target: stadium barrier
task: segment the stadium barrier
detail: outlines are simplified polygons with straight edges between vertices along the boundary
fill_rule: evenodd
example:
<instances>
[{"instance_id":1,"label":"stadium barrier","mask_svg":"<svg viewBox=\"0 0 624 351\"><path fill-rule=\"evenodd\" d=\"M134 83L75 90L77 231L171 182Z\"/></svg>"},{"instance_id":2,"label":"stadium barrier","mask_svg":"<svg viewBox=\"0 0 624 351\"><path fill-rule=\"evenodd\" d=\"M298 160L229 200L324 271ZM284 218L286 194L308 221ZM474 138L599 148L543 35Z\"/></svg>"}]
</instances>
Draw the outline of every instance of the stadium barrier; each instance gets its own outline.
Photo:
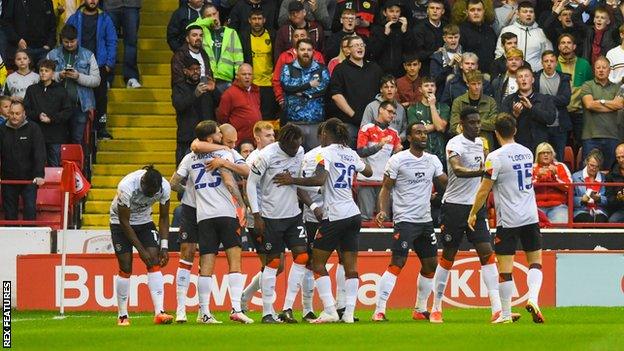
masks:
<instances>
[{"instance_id":1,"label":"stadium barrier","mask_svg":"<svg viewBox=\"0 0 624 351\"><path fill-rule=\"evenodd\" d=\"M544 251L543 260L544 279L539 301L543 306L598 305L605 306L624 305L624 251ZM113 254L69 254L67 260L65 298L66 310L115 310L114 282L117 271L117 262ZM60 282L60 255L21 255L17 259L17 308L21 310L54 310L59 306L60 300L58 289ZM451 271L444 302L449 307L471 308L488 306L487 290L481 279L479 260L473 252L460 252ZM390 261L390 252L362 252L359 257L360 286L358 293L358 308L373 308L376 298L376 285ZM388 305L392 308L409 308L414 306L416 291L416 281L420 266L414 254L410 254L410 259L401 274ZM129 305L131 311L148 311L152 310L145 268L136 253L133 261L134 273L131 278ZM226 257L221 253L217 259L210 307L215 310L230 310ZM528 269L524 254L519 252L515 265L514 276L516 288L513 301L514 305L523 305L527 298L526 276ZM162 269L165 279L165 306L167 310L175 310L175 275L179 254L172 253L168 265ZM243 272L247 282L255 275L260 267L258 258L252 253L243 253ZM276 292L280 300L276 301L276 309L282 305L291 258L287 254L285 271L277 277ZM198 303L196 291L197 268L195 264L192 273L187 303L188 308L196 308ZM332 279L336 268L337 258L334 254L328 262L328 270ZM251 310L260 310L261 300L258 292L250 303ZM317 296L315 306L322 306ZM588 274L579 275L579 270ZM578 284L580 278L584 284Z\"/></svg>"}]
</instances>

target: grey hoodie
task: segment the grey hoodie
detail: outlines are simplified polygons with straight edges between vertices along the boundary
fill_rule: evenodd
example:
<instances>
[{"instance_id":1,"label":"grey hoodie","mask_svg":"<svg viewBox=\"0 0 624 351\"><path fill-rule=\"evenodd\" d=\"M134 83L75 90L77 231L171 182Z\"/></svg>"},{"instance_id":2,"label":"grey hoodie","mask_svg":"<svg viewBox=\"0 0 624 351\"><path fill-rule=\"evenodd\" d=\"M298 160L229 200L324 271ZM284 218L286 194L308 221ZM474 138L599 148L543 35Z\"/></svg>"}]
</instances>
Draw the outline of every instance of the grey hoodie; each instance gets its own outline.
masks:
<instances>
[{"instance_id":1,"label":"grey hoodie","mask_svg":"<svg viewBox=\"0 0 624 351\"><path fill-rule=\"evenodd\" d=\"M406 112L403 106L399 102L395 100L395 106L397 114L389 126L397 131L401 139L405 141L407 124ZM380 104L383 100L378 93L374 100L366 106L363 114L361 123L360 128L369 123L372 123L377 116Z\"/></svg>"}]
</instances>

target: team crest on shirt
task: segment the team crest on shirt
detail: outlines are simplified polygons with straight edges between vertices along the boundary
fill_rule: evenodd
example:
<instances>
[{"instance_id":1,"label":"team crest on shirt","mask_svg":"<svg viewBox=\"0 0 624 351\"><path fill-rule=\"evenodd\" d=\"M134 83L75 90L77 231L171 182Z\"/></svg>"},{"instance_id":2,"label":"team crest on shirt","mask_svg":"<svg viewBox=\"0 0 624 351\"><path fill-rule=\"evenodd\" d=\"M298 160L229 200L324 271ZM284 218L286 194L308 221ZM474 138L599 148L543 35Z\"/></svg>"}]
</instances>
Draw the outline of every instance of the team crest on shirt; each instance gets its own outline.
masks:
<instances>
[{"instance_id":1,"label":"team crest on shirt","mask_svg":"<svg viewBox=\"0 0 624 351\"><path fill-rule=\"evenodd\" d=\"M270 39L265 39L265 45L267 45L267 46L271 44L271 43Z\"/></svg>"},{"instance_id":2,"label":"team crest on shirt","mask_svg":"<svg viewBox=\"0 0 624 351\"><path fill-rule=\"evenodd\" d=\"M443 238L445 242L451 242L452 240L452 236L450 234L446 233Z\"/></svg>"},{"instance_id":3,"label":"team crest on shirt","mask_svg":"<svg viewBox=\"0 0 624 351\"><path fill-rule=\"evenodd\" d=\"M272 248L272 244L270 243L266 243L265 245L265 249L267 250L271 250Z\"/></svg>"},{"instance_id":4,"label":"team crest on shirt","mask_svg":"<svg viewBox=\"0 0 624 351\"><path fill-rule=\"evenodd\" d=\"M115 244L115 250L118 252L122 250L122 248L121 244Z\"/></svg>"},{"instance_id":5,"label":"team crest on shirt","mask_svg":"<svg viewBox=\"0 0 624 351\"><path fill-rule=\"evenodd\" d=\"M369 9L371 6L370 2L364 1L366 2L363 2L362 6L366 9Z\"/></svg>"},{"instance_id":6,"label":"team crest on shirt","mask_svg":"<svg viewBox=\"0 0 624 351\"><path fill-rule=\"evenodd\" d=\"M407 241L403 241L402 243L401 241L401 246L403 249L407 249L408 248L408 244Z\"/></svg>"},{"instance_id":7,"label":"team crest on shirt","mask_svg":"<svg viewBox=\"0 0 624 351\"><path fill-rule=\"evenodd\" d=\"M186 231L182 231L180 234L180 236L182 240L186 240L188 237L188 235Z\"/></svg>"}]
</instances>

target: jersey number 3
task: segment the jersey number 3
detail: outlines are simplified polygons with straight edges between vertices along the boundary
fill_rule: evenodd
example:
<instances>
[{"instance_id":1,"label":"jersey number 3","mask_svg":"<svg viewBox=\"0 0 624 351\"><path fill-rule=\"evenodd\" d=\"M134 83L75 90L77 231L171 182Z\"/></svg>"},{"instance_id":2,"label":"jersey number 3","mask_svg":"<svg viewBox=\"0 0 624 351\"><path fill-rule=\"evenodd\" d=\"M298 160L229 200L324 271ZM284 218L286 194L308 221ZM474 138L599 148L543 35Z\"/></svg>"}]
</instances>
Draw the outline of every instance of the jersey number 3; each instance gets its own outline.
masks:
<instances>
[{"instance_id":1,"label":"jersey number 3","mask_svg":"<svg viewBox=\"0 0 624 351\"><path fill-rule=\"evenodd\" d=\"M214 188L214 187L218 187L221 183L221 178L220 174L217 169L213 171L209 174L212 176L213 180L212 182L204 183L201 182L205 174L206 174L205 165L201 164L193 164L192 167L194 169L199 169L199 173L196 178L194 184L195 190L199 189L206 188L206 186Z\"/></svg>"},{"instance_id":2,"label":"jersey number 3","mask_svg":"<svg viewBox=\"0 0 624 351\"><path fill-rule=\"evenodd\" d=\"M355 165L351 165L347 168L343 163L337 162L333 165L341 172L340 175L334 184L334 188L351 188L353 175L355 172Z\"/></svg>"},{"instance_id":3,"label":"jersey number 3","mask_svg":"<svg viewBox=\"0 0 624 351\"><path fill-rule=\"evenodd\" d=\"M513 164L513 169L516 171L519 190L530 190L532 187L532 173L533 163L525 163L523 164Z\"/></svg>"}]
</instances>

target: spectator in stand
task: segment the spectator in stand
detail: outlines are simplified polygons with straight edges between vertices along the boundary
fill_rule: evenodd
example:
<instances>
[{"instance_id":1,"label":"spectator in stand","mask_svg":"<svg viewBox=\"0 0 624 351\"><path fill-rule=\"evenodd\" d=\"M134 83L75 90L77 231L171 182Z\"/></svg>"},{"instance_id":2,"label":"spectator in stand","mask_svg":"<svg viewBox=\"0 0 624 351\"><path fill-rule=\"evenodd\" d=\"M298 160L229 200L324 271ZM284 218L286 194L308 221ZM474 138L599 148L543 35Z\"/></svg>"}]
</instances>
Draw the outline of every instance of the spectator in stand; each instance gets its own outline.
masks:
<instances>
[{"instance_id":1,"label":"spectator in stand","mask_svg":"<svg viewBox=\"0 0 624 351\"><path fill-rule=\"evenodd\" d=\"M167 28L167 42L171 50L175 53L186 43L187 27L190 23L194 22L196 19L201 17L201 10L204 4L204 0L189 0L185 4L174 11L169 21Z\"/></svg>"},{"instance_id":2,"label":"spectator in stand","mask_svg":"<svg viewBox=\"0 0 624 351\"><path fill-rule=\"evenodd\" d=\"M574 189L574 222L581 223L603 223L608 221L608 217L605 208L607 204L607 200L605 187L600 184L605 182L605 177L600 171L603 164L603 156L599 149L594 149L588 152L584 160L585 167L572 175L572 183L586 183L586 186L576 186Z\"/></svg>"},{"instance_id":3,"label":"spectator in stand","mask_svg":"<svg viewBox=\"0 0 624 351\"><path fill-rule=\"evenodd\" d=\"M57 39L56 34L56 21L51 0L30 0L28 1L3 1L2 10L2 18L5 24L4 29L9 44L8 49L14 49L15 48L25 50L35 63L44 58L47 54L55 45ZM12 51L5 56L11 57Z\"/></svg>"},{"instance_id":4,"label":"spectator in stand","mask_svg":"<svg viewBox=\"0 0 624 351\"><path fill-rule=\"evenodd\" d=\"M112 137L106 128L108 96L108 75L113 72L115 65L117 54L117 36L114 25L109 15L98 8L99 0L84 0L84 6L67 20L67 24L73 25L78 30L78 41L80 46L91 51L95 56L99 69L100 77L100 81L98 86L94 88L95 101L96 105L95 127L98 139L111 139Z\"/></svg>"},{"instance_id":5,"label":"spectator in stand","mask_svg":"<svg viewBox=\"0 0 624 351\"><path fill-rule=\"evenodd\" d=\"M397 84L398 100L404 108L408 108L412 104L414 104L421 99L420 84L420 76L421 62L418 55L411 53L403 56L403 67L405 71L405 75L397 79Z\"/></svg>"},{"instance_id":6,"label":"spectator in stand","mask_svg":"<svg viewBox=\"0 0 624 351\"><path fill-rule=\"evenodd\" d=\"M459 26L461 35L460 42L464 51L474 53L478 56L480 69L484 72L490 72L492 64L494 60L494 53L497 42L497 38L496 34L489 23L485 19L485 6L482 0L468 0L466 4L466 11L467 15L465 20Z\"/></svg>"},{"instance_id":7,"label":"spectator in stand","mask_svg":"<svg viewBox=\"0 0 624 351\"><path fill-rule=\"evenodd\" d=\"M327 59L331 59L339 55L341 51L340 48L344 38L348 36L356 35L355 31L356 15L355 10L351 9L345 9L341 15L340 20L341 26L342 24L341 30L331 34L325 42L324 49L324 54Z\"/></svg>"},{"instance_id":8,"label":"spectator in stand","mask_svg":"<svg viewBox=\"0 0 624 351\"><path fill-rule=\"evenodd\" d=\"M409 37L407 20L401 13L400 0L387 0L382 11L384 21L382 25L373 24L372 29L372 33L369 42L369 53L371 58L381 66L384 73L400 76L404 74L402 63L402 58L403 54L409 46Z\"/></svg>"},{"instance_id":9,"label":"spectator in stand","mask_svg":"<svg viewBox=\"0 0 624 351\"><path fill-rule=\"evenodd\" d=\"M622 44L613 48L607 52L606 57L610 62L611 74L610 72L609 79L610 81L616 84L622 84L624 76L624 23L619 28L619 33L622 40Z\"/></svg>"},{"instance_id":10,"label":"spectator in stand","mask_svg":"<svg viewBox=\"0 0 624 351\"><path fill-rule=\"evenodd\" d=\"M535 21L534 5L528 1L521 1L518 6L518 18L513 24L502 29L501 33L511 32L517 35L518 41L518 48L523 51L526 60L535 72L542 69L541 62L541 56L544 51L553 49L552 45L542 30ZM503 48L499 37L496 49L496 57L503 55Z\"/></svg>"},{"instance_id":11,"label":"spectator in stand","mask_svg":"<svg viewBox=\"0 0 624 351\"><path fill-rule=\"evenodd\" d=\"M435 95L436 91L436 85L434 79L429 77L423 77L421 80L421 89L422 100L409 107L407 111L407 125L417 122L425 126L427 133L427 144L426 151L438 157L443 165L446 165L445 150L446 143L447 141L445 135L450 117L450 106L437 102Z\"/></svg>"},{"instance_id":12,"label":"spectator in stand","mask_svg":"<svg viewBox=\"0 0 624 351\"><path fill-rule=\"evenodd\" d=\"M199 25L203 30L203 41L204 49L208 55L212 72L215 80L217 89L219 93L223 93L231 84L238 68L244 62L244 57L241 43L238 35L235 30L226 26L222 26L219 17L219 12L213 4L206 4L202 11L203 18L195 21L194 24Z\"/></svg>"},{"instance_id":13,"label":"spectator in stand","mask_svg":"<svg viewBox=\"0 0 624 351\"><path fill-rule=\"evenodd\" d=\"M296 60L297 54L295 46L298 41L305 38L308 38L309 35L307 30L303 28L297 28L292 33L292 42L295 44L292 48L280 54L278 59L275 64L272 79L272 85L276 100L282 109L284 108L284 93L281 85L280 78L283 66L291 63ZM322 54L318 51L314 49L313 55L313 59L320 64L324 64L324 60Z\"/></svg>"},{"instance_id":14,"label":"spectator in stand","mask_svg":"<svg viewBox=\"0 0 624 351\"><path fill-rule=\"evenodd\" d=\"M9 116L10 112L11 101L11 97L2 95L0 95L0 126L5 124Z\"/></svg>"},{"instance_id":15,"label":"spectator in stand","mask_svg":"<svg viewBox=\"0 0 624 351\"><path fill-rule=\"evenodd\" d=\"M607 7L599 6L594 9L593 26L585 25L584 36L582 42L582 56L588 60L593 65L598 57L606 55L608 51L617 46L620 40L618 27L622 24L622 10L624 10L624 3L613 13L613 18L614 22L612 24L612 13ZM575 11L575 17L579 18L586 9L586 4L580 4ZM578 37L578 33L573 34Z\"/></svg>"},{"instance_id":16,"label":"spectator in stand","mask_svg":"<svg viewBox=\"0 0 624 351\"><path fill-rule=\"evenodd\" d=\"M228 26L235 30L239 33L250 30L250 24L248 20L252 11L259 11L263 14L266 21L266 26L271 29L277 28L276 23L278 13L277 2L273 0L238 0L229 15Z\"/></svg>"},{"instance_id":17,"label":"spectator in stand","mask_svg":"<svg viewBox=\"0 0 624 351\"><path fill-rule=\"evenodd\" d=\"M500 35L502 28L510 25L517 19L518 7L518 0L501 0L501 6L494 9L495 13L495 19L493 24L493 28L496 35Z\"/></svg>"},{"instance_id":18,"label":"spectator in stand","mask_svg":"<svg viewBox=\"0 0 624 351\"><path fill-rule=\"evenodd\" d=\"M503 55L495 59L491 66L490 70L490 74L492 79L496 79L500 75L505 73L507 69L507 59L504 53ZM507 32L500 35L501 46L502 45L505 53L511 49L517 49L517 37L515 33ZM523 59L523 66L530 66L527 61ZM524 53L522 55L524 58Z\"/></svg>"},{"instance_id":19,"label":"spectator in stand","mask_svg":"<svg viewBox=\"0 0 624 351\"><path fill-rule=\"evenodd\" d=\"M355 26L355 31L357 35L363 38L368 38L370 35L370 27L375 21L375 17L379 12L378 3L377 1L363 0L337 0L332 23L332 32L338 32L341 28L341 17L346 9L350 9L354 10L356 15Z\"/></svg>"},{"instance_id":20,"label":"spectator in stand","mask_svg":"<svg viewBox=\"0 0 624 351\"><path fill-rule=\"evenodd\" d=\"M518 88L518 85L516 77L516 73L519 68L523 66L523 55L522 51L516 48L511 48L505 55L507 63L506 66L506 71L497 77L494 78L491 85L494 99L499 107L502 103L503 99L507 96L517 92Z\"/></svg>"},{"instance_id":21,"label":"spectator in stand","mask_svg":"<svg viewBox=\"0 0 624 351\"><path fill-rule=\"evenodd\" d=\"M366 124L373 123L377 116L380 104L385 101L391 102L395 110L395 113L394 117L390 123L390 127L394 129L398 133L401 140L405 140L407 124L406 109L399 103L397 93L397 85L394 77L390 75L386 75L381 78L379 91L374 100L367 105L363 114L360 129L366 125Z\"/></svg>"},{"instance_id":22,"label":"spectator in stand","mask_svg":"<svg viewBox=\"0 0 624 351\"><path fill-rule=\"evenodd\" d=\"M567 109L570 102L571 94L571 88L570 77L568 74L556 72L557 58L553 51L545 51L542 56L542 63L543 69L535 74L535 88L537 92L551 96L557 110L557 114L554 122L548 126L548 142L554 149L556 155L564 155L568 132L572 127Z\"/></svg>"},{"instance_id":23,"label":"spectator in stand","mask_svg":"<svg viewBox=\"0 0 624 351\"><path fill-rule=\"evenodd\" d=\"M23 98L25 95L26 89L31 85L39 82L39 75L31 70L31 61L26 51L22 49L17 49L15 56L15 63L17 70L9 75L4 86L4 90L3 94L9 96Z\"/></svg>"},{"instance_id":24,"label":"spectator in stand","mask_svg":"<svg viewBox=\"0 0 624 351\"><path fill-rule=\"evenodd\" d=\"M99 87L100 79L99 67L95 56L91 51L80 46L78 40L78 32L75 26L69 25L65 25L61 31L61 45L49 52L47 58L56 62L56 73L54 78L64 86L68 93L71 102L74 107L71 120L71 134L70 141L74 144L83 144L84 131L87 120L87 113L96 107L93 88Z\"/></svg>"},{"instance_id":25,"label":"spectator in stand","mask_svg":"<svg viewBox=\"0 0 624 351\"><path fill-rule=\"evenodd\" d=\"M420 55L420 62L422 63L421 74L425 75L429 74L430 59L432 54L439 48L444 45L443 36L443 28L446 24L442 18L445 12L444 4L444 0L429 0L427 7L427 19L416 23L413 28L412 33L413 37L413 41L412 45L414 50Z\"/></svg>"},{"instance_id":26,"label":"spectator in stand","mask_svg":"<svg viewBox=\"0 0 624 351\"><path fill-rule=\"evenodd\" d=\"M330 75L330 77L333 73L334 68L339 64L343 62L349 55L349 48L348 44L349 38L352 35L346 35L342 40L340 44L340 51L338 56L332 58L329 62L327 67Z\"/></svg>"},{"instance_id":27,"label":"spectator in stand","mask_svg":"<svg viewBox=\"0 0 624 351\"><path fill-rule=\"evenodd\" d=\"M585 159L588 152L596 148L602 152L603 156L603 167L610 169L613 164L615 147L619 144L619 116L618 111L624 108L624 98L618 94L620 86L609 81L610 67L610 62L603 56L599 56L594 63L594 79L583 84L581 91L581 97L584 109L582 138L583 154Z\"/></svg>"},{"instance_id":28,"label":"spectator in stand","mask_svg":"<svg viewBox=\"0 0 624 351\"><path fill-rule=\"evenodd\" d=\"M538 208L547 215L550 222L559 224L568 223L568 217L567 194L570 186L566 184L571 183L571 175L566 165L556 160L556 154L552 146L546 142L538 144L535 154L536 163L533 166L532 181L534 185L536 200ZM538 183L560 183L556 186L549 185L539 186Z\"/></svg>"},{"instance_id":29,"label":"spectator in stand","mask_svg":"<svg viewBox=\"0 0 624 351\"><path fill-rule=\"evenodd\" d=\"M466 76L467 86L468 84L467 92L453 100L451 111L450 126L447 130L451 136L461 133L460 128L460 116L462 111L470 107L477 109L480 116L480 131L479 136L484 139L484 149L492 151L495 149L495 145L496 139L494 135L494 124L496 116L498 113L498 107L495 101L492 97L483 94L483 75L479 70L467 72Z\"/></svg>"},{"instance_id":30,"label":"spectator in stand","mask_svg":"<svg viewBox=\"0 0 624 351\"><path fill-rule=\"evenodd\" d=\"M142 0L104 0L104 9L110 16L117 30L123 33L124 54L123 61L123 73L124 79L127 88L140 88L139 77L139 73L137 63L137 47L139 23L140 11Z\"/></svg>"},{"instance_id":31,"label":"spectator in stand","mask_svg":"<svg viewBox=\"0 0 624 351\"><path fill-rule=\"evenodd\" d=\"M324 119L324 107L325 93L330 81L329 73L325 66L313 60L313 42L309 39L302 39L297 42L297 60L283 67L280 80L285 94L285 109L287 122L295 124L302 130L304 137L302 145L306 152L319 145L317 134L319 125Z\"/></svg>"},{"instance_id":32,"label":"spectator in stand","mask_svg":"<svg viewBox=\"0 0 624 351\"><path fill-rule=\"evenodd\" d=\"M620 186L610 186L606 188L607 205L611 215L608 222L615 223L624 223L624 187ZM615 153L616 162L606 178L606 183L624 183L624 144L620 143L616 148Z\"/></svg>"},{"instance_id":33,"label":"spectator in stand","mask_svg":"<svg viewBox=\"0 0 624 351\"><path fill-rule=\"evenodd\" d=\"M373 171L372 176L366 177L360 174L357 177L360 184L358 188L358 201L362 216L362 220L367 221L373 219L376 206L376 199L378 198L381 187L379 183L383 180L385 166L392 154L402 150L401 140L396 130L391 127L391 123L396 115L395 105L389 101L383 101L378 106L375 119L369 123L364 124L359 130L357 140L357 152L359 156L365 159L366 163L370 164ZM372 182L377 184L369 184Z\"/></svg>"},{"instance_id":34,"label":"spectator in stand","mask_svg":"<svg viewBox=\"0 0 624 351\"><path fill-rule=\"evenodd\" d=\"M351 147L355 146L357 135L364 111L369 102L373 100L377 93L380 79L383 73L381 69L376 63L364 60L366 48L362 38L358 36L349 38L350 55L349 59L344 61L336 67L331 78L329 93L338 110L338 114L340 118L345 124L349 131L351 137L350 142Z\"/></svg>"},{"instance_id":35,"label":"spectator in stand","mask_svg":"<svg viewBox=\"0 0 624 351\"><path fill-rule=\"evenodd\" d=\"M280 54L292 47L295 44L291 41L293 30L300 28L305 28L308 33L308 38L313 41L315 50L322 52L323 48L324 33L323 28L319 23L306 20L306 11L302 2L300 1L293 1L288 5L289 21L280 27L276 35L276 40L274 50L274 57L276 61Z\"/></svg>"},{"instance_id":36,"label":"spectator in stand","mask_svg":"<svg viewBox=\"0 0 624 351\"><path fill-rule=\"evenodd\" d=\"M44 138L38 124L27 121L24 103L19 99L12 99L9 116L5 124L0 127L0 174L0 180L32 180L33 184L23 185L2 184L1 193L5 220L17 220L19 198L21 197L23 204L23 220L36 220L36 207L37 187L44 184L46 153Z\"/></svg>"},{"instance_id":37,"label":"spectator in stand","mask_svg":"<svg viewBox=\"0 0 624 351\"><path fill-rule=\"evenodd\" d=\"M468 15L466 9L470 0L454 0L453 5L450 22L458 25L464 21ZM495 17L494 4L499 2L499 0L482 0L484 5L484 22L492 24L495 22Z\"/></svg>"},{"instance_id":38,"label":"spectator in stand","mask_svg":"<svg viewBox=\"0 0 624 351\"><path fill-rule=\"evenodd\" d=\"M200 77L207 77L214 80L209 57L203 46L203 29L195 24L190 24L186 30L185 43L173 54L171 62L171 83L172 87L179 83L186 81L187 77L184 73L184 63L187 58L195 58L200 64Z\"/></svg>"},{"instance_id":39,"label":"spectator in stand","mask_svg":"<svg viewBox=\"0 0 624 351\"><path fill-rule=\"evenodd\" d=\"M72 116L72 105L66 90L62 85L53 81L56 63L50 60L41 60L39 67L39 74L41 78L40 82L28 87L24 100L24 104L26 107L26 114L29 120L38 123L42 132L46 146L47 158L47 166L52 167L61 167L61 145L67 143L70 131L69 122Z\"/></svg>"},{"instance_id":40,"label":"spectator in stand","mask_svg":"<svg viewBox=\"0 0 624 351\"><path fill-rule=\"evenodd\" d=\"M436 80L437 91L443 91L447 75L454 74L458 74L463 50L462 46L459 44L460 36L459 27L454 24L448 24L443 29L443 35L444 45L431 55L430 68L431 77Z\"/></svg>"},{"instance_id":41,"label":"spectator in stand","mask_svg":"<svg viewBox=\"0 0 624 351\"><path fill-rule=\"evenodd\" d=\"M175 82L172 89L172 104L176 111L176 118L177 126L176 139L177 143L176 150L176 167L189 151L190 146L195 137L194 127L203 120L215 120L214 107L216 99L214 95L215 83L211 76L207 76L202 82L201 75L201 66L199 61L190 55L185 55L180 58L184 80Z\"/></svg>"},{"instance_id":42,"label":"spectator in stand","mask_svg":"<svg viewBox=\"0 0 624 351\"><path fill-rule=\"evenodd\" d=\"M237 130L238 141L253 139L253 128L254 124L262 119L260 108L260 97L259 88L253 82L253 70L251 65L244 63L238 69L235 81L223 94L216 112L217 120L220 124L229 123Z\"/></svg>"},{"instance_id":43,"label":"spectator in stand","mask_svg":"<svg viewBox=\"0 0 624 351\"><path fill-rule=\"evenodd\" d=\"M273 56L273 48L275 41L275 34L274 30L266 28L266 19L262 11L258 9L253 9L250 13L248 21L250 29L239 32L244 56L244 62L250 64L253 69L253 83L259 87L261 103L261 111L263 120L275 120L277 115L277 106L274 92L272 86L272 78L274 69Z\"/></svg>"},{"instance_id":44,"label":"spectator in stand","mask_svg":"<svg viewBox=\"0 0 624 351\"><path fill-rule=\"evenodd\" d=\"M462 60L460 65L461 73L456 75L454 74L449 75L446 79L446 83L444 87L444 90L439 98L440 102L447 104L451 104L457 97L463 94L467 91L466 74L471 71L479 70L479 60L478 56L471 52L464 52L462 55ZM489 75L485 74L482 74L483 82L483 92L487 95L492 95Z\"/></svg>"},{"instance_id":45,"label":"spectator in stand","mask_svg":"<svg viewBox=\"0 0 624 351\"><path fill-rule=\"evenodd\" d=\"M546 35L553 44L558 42L561 35L566 34L571 34L575 36L575 38L582 40L585 36L586 27L580 18L577 17L573 17L574 10L570 5L570 0L554 0L553 3L552 11L546 11L542 16L542 21L539 20ZM581 45L577 45L576 52L577 55L582 55L583 45L581 41Z\"/></svg>"},{"instance_id":46,"label":"spectator in stand","mask_svg":"<svg viewBox=\"0 0 624 351\"><path fill-rule=\"evenodd\" d=\"M246 160L250 153L251 154L255 149L253 144L251 141L245 140L240 143L239 148L239 154Z\"/></svg>"},{"instance_id":47,"label":"spectator in stand","mask_svg":"<svg viewBox=\"0 0 624 351\"><path fill-rule=\"evenodd\" d=\"M328 0L282 0L279 12L278 24L281 26L288 23L289 19L289 11L288 9L291 2L298 1L302 2L306 11L306 20L311 22L314 21L320 23L323 28L330 28L332 24L332 20L330 17L328 10Z\"/></svg>"},{"instance_id":48,"label":"spectator in stand","mask_svg":"<svg viewBox=\"0 0 624 351\"><path fill-rule=\"evenodd\" d=\"M547 126L552 124L555 120L557 112L555 105L550 97L537 92L534 86L535 79L533 73L529 67L521 67L516 72L516 77L518 85L518 91L504 98L500 110L512 114L517 120L517 132L515 138L516 142L532 150L536 149L537 145L548 140L548 131Z\"/></svg>"},{"instance_id":49,"label":"spectator in stand","mask_svg":"<svg viewBox=\"0 0 624 351\"><path fill-rule=\"evenodd\" d=\"M567 108L572 126L572 137L574 149L578 150L581 145L581 139L583 127L583 108L581 98L581 88L584 83L593 79L593 71L591 66L587 60L576 55L576 51L575 37L571 34L562 34L558 40L558 47L559 51L557 71L568 74L572 77L571 88L572 93L570 103Z\"/></svg>"}]
</instances>

